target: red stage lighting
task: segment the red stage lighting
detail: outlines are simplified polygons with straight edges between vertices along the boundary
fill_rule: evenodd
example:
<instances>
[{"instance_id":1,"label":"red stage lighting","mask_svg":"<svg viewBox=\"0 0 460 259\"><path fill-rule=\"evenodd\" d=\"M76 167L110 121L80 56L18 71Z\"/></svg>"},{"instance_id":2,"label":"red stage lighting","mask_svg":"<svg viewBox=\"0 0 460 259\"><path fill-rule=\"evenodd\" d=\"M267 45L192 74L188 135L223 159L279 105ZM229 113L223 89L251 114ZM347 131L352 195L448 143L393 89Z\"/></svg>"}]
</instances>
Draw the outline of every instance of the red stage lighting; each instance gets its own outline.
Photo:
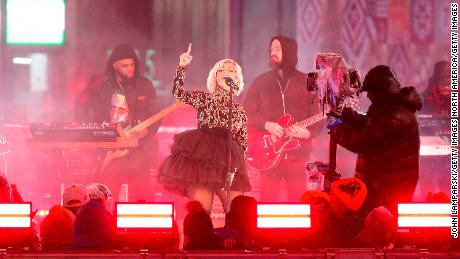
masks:
<instances>
[{"instance_id":1,"label":"red stage lighting","mask_svg":"<svg viewBox=\"0 0 460 259\"><path fill-rule=\"evenodd\" d=\"M17 247L15 248L29 247L31 244L33 235L32 234L32 227L31 212L32 208L31 203L9 203L7 204L0 204L0 248Z\"/></svg>"},{"instance_id":2,"label":"red stage lighting","mask_svg":"<svg viewBox=\"0 0 460 259\"><path fill-rule=\"evenodd\" d=\"M311 227L310 210L310 204L257 204L257 228L301 228L305 229Z\"/></svg>"},{"instance_id":3,"label":"red stage lighting","mask_svg":"<svg viewBox=\"0 0 460 259\"><path fill-rule=\"evenodd\" d=\"M296 248L305 247L308 243L307 238L310 232L311 225L310 210L310 204L292 203L261 203L257 205L257 217L258 239L257 237L258 246L264 247L283 248Z\"/></svg>"},{"instance_id":4,"label":"red stage lighting","mask_svg":"<svg viewBox=\"0 0 460 259\"><path fill-rule=\"evenodd\" d=\"M116 244L125 249L143 249L166 250L170 251L175 249L177 244L178 238L177 227L175 223L175 216L173 203L116 203Z\"/></svg>"},{"instance_id":5,"label":"red stage lighting","mask_svg":"<svg viewBox=\"0 0 460 259\"><path fill-rule=\"evenodd\" d=\"M412 204L398 204L398 216L397 225L398 223L396 246L413 246L440 249L451 249L455 246L453 238L450 234L451 218L451 204L445 203L414 203Z\"/></svg>"},{"instance_id":6,"label":"red stage lighting","mask_svg":"<svg viewBox=\"0 0 460 259\"><path fill-rule=\"evenodd\" d=\"M158 229L172 229L173 225L174 211L172 203L166 204L150 204L128 203L118 203L116 208L117 216L117 228L122 228L131 229L135 228Z\"/></svg>"},{"instance_id":7,"label":"red stage lighting","mask_svg":"<svg viewBox=\"0 0 460 259\"><path fill-rule=\"evenodd\" d=\"M421 203L417 204L398 204L398 227L451 227L451 218L450 214L451 206L450 204L434 203Z\"/></svg>"}]
</instances>

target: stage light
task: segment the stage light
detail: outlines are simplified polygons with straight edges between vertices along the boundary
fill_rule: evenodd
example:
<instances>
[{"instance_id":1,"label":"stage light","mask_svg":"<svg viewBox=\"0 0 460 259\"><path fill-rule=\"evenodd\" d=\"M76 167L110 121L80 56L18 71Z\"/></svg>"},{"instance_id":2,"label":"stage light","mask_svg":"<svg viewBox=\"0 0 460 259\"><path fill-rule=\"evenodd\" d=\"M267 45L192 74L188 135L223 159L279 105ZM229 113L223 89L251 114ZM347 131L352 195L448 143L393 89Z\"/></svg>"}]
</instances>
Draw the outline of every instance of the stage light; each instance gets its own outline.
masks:
<instances>
[{"instance_id":1,"label":"stage light","mask_svg":"<svg viewBox=\"0 0 460 259\"><path fill-rule=\"evenodd\" d=\"M451 227L451 220L450 211L451 207L450 204L424 203L417 204L398 204L398 227Z\"/></svg>"},{"instance_id":2,"label":"stage light","mask_svg":"<svg viewBox=\"0 0 460 259\"><path fill-rule=\"evenodd\" d=\"M37 218L37 216L43 218L45 217L49 214L49 210L43 209L41 209L37 211L36 216Z\"/></svg>"},{"instance_id":3,"label":"stage light","mask_svg":"<svg viewBox=\"0 0 460 259\"><path fill-rule=\"evenodd\" d=\"M306 204L257 204L257 227L260 228L311 228L310 209L310 205Z\"/></svg>"},{"instance_id":4,"label":"stage light","mask_svg":"<svg viewBox=\"0 0 460 259\"><path fill-rule=\"evenodd\" d=\"M29 228L31 225L31 221L30 217L31 213L31 209L30 204L0 204L0 227L5 228Z\"/></svg>"},{"instance_id":5,"label":"stage light","mask_svg":"<svg viewBox=\"0 0 460 259\"><path fill-rule=\"evenodd\" d=\"M116 238L115 245L127 250L138 249L151 249L156 250L171 251L175 249L177 244L178 238L177 227L175 223L175 216L173 203L116 203Z\"/></svg>"},{"instance_id":6,"label":"stage light","mask_svg":"<svg viewBox=\"0 0 460 259\"><path fill-rule=\"evenodd\" d=\"M257 205L257 246L275 248L293 248L306 247L308 243L307 239L309 235L311 227L310 208L310 204L292 203L261 203Z\"/></svg>"},{"instance_id":7,"label":"stage light","mask_svg":"<svg viewBox=\"0 0 460 259\"><path fill-rule=\"evenodd\" d=\"M11 203L7 204L0 204L0 248L17 247L27 247L31 245L32 237L31 203Z\"/></svg>"},{"instance_id":8,"label":"stage light","mask_svg":"<svg viewBox=\"0 0 460 259\"><path fill-rule=\"evenodd\" d=\"M117 228L143 228L150 229L148 228L159 229L171 229L173 226L173 204L140 204L118 203L116 208L117 214Z\"/></svg>"},{"instance_id":9,"label":"stage light","mask_svg":"<svg viewBox=\"0 0 460 259\"><path fill-rule=\"evenodd\" d=\"M451 249L457 245L450 234L451 218L451 205L447 203L418 203L406 204L398 204L397 235L396 246L411 246L441 249Z\"/></svg>"}]
</instances>

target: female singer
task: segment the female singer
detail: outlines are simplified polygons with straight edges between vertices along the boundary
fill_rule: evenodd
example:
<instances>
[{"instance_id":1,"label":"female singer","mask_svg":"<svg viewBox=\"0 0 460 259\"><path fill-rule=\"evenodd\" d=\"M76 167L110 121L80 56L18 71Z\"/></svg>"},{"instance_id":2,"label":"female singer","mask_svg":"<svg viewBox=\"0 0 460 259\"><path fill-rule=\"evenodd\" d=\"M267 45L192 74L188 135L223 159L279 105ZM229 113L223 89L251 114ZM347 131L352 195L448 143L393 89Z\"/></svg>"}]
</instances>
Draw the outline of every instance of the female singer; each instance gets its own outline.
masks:
<instances>
[{"instance_id":1,"label":"female singer","mask_svg":"<svg viewBox=\"0 0 460 259\"><path fill-rule=\"evenodd\" d=\"M174 143L171 149L171 153L160 166L158 180L165 188L202 203L205 210L210 213L212 208L214 193L218 196L225 210L229 202L235 197L251 190L250 184L245 164L247 149L247 118L242 105L236 102L232 102L231 155L231 168L235 173L230 186L230 200L228 200L225 189L227 176L228 146L228 128L229 116L228 105L230 97L230 90L233 95L239 95L243 89L244 83L241 68L236 62L230 59L219 60L210 71L207 81L208 92L202 91L188 91L184 89L185 72L192 59L190 42L187 52L180 55L179 65L176 71L172 92L177 100L194 107L197 111L198 124L197 129L185 131L174 136ZM230 89L225 80L229 77L235 82L237 89Z\"/></svg>"}]
</instances>

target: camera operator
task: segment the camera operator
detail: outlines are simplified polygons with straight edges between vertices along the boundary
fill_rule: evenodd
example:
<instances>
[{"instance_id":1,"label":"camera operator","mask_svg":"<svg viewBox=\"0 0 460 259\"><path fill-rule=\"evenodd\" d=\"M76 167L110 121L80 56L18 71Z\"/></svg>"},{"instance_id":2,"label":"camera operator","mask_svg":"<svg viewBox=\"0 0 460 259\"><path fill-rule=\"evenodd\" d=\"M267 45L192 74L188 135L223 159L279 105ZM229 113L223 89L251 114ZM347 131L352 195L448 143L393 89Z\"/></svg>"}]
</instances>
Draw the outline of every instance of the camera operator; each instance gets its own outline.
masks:
<instances>
[{"instance_id":1,"label":"camera operator","mask_svg":"<svg viewBox=\"0 0 460 259\"><path fill-rule=\"evenodd\" d=\"M366 215L374 208L385 205L395 216L397 211L397 203L411 201L419 176L419 154L420 142L418 124L415 112L422 108L422 99L414 87L401 87L399 82L389 66L379 65L370 70L365 77L361 91L366 91L371 104L366 115L359 114L349 108L345 108L340 119L328 119L328 127L334 130L338 144L351 151L358 154L356 165L356 171L355 176L363 180L368 190L368 194L361 211Z\"/></svg>"}]
</instances>

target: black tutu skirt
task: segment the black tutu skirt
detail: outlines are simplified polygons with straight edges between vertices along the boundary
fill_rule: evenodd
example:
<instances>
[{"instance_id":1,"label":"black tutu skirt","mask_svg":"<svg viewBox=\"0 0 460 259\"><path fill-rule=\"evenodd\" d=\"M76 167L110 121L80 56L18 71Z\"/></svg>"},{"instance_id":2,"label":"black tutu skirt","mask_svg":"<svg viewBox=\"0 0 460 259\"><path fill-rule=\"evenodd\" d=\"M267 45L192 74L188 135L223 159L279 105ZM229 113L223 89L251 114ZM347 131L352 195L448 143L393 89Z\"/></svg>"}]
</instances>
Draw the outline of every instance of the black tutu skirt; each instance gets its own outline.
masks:
<instances>
[{"instance_id":1,"label":"black tutu skirt","mask_svg":"<svg viewBox=\"0 0 460 259\"><path fill-rule=\"evenodd\" d=\"M158 181L168 190L187 197L187 188L195 185L204 186L214 190L225 188L225 181L227 173L228 147L227 131L222 129L194 129L178 134L174 136L174 142L171 148L171 153L160 166L159 170ZM247 172L243 151L237 142L233 140L231 146L231 151L232 159L231 168L237 168L230 190L246 192L252 190Z\"/></svg>"}]
</instances>

